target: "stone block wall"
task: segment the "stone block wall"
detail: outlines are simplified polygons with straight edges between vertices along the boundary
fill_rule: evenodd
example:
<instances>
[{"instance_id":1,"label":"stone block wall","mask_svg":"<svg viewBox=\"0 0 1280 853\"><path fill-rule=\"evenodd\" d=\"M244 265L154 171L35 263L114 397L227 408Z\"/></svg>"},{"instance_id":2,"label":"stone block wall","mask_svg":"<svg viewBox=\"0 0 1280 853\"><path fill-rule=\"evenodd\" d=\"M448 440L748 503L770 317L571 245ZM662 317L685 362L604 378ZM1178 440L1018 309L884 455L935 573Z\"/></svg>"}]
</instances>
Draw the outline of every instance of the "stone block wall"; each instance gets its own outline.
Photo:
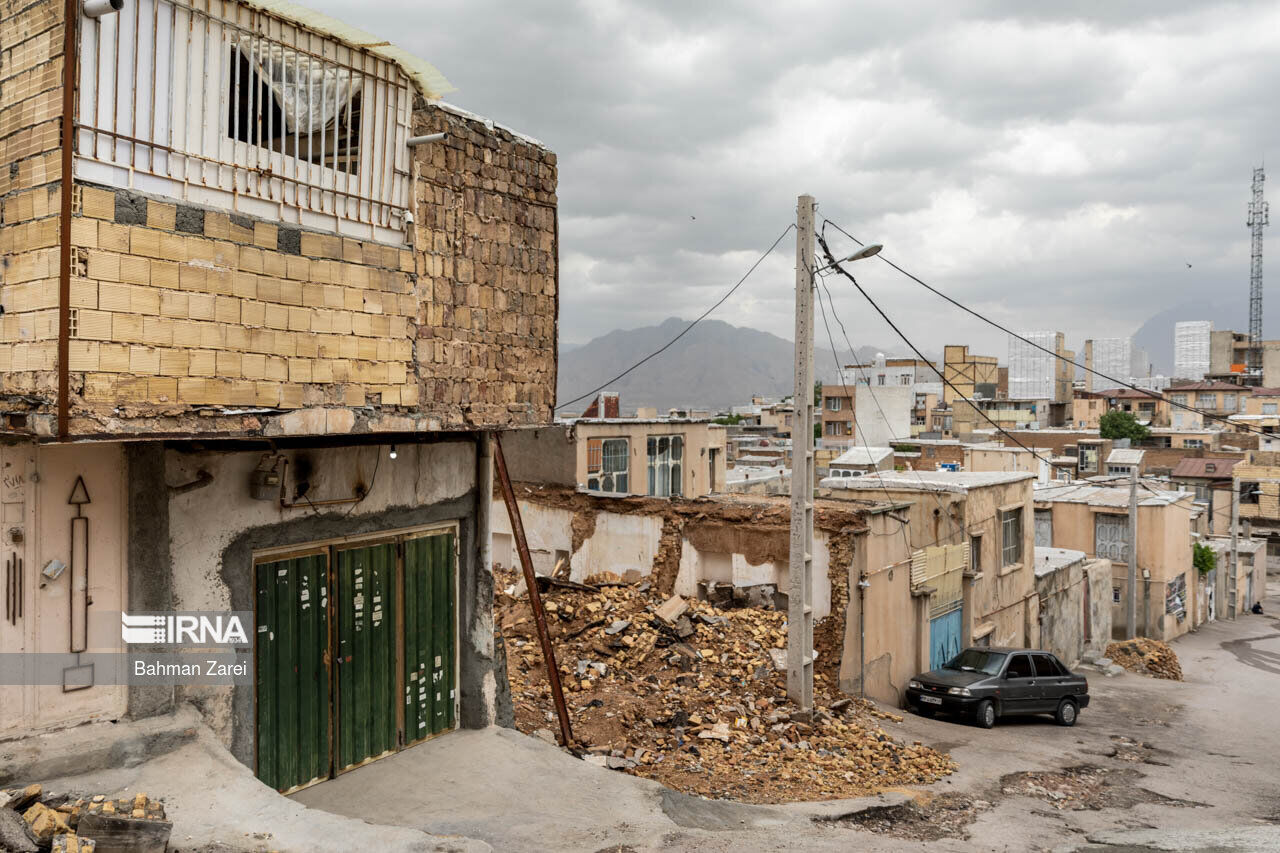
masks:
<instances>
[{"instance_id":1,"label":"stone block wall","mask_svg":"<svg viewBox=\"0 0 1280 853\"><path fill-rule=\"evenodd\" d=\"M557 311L556 158L546 147L459 110L419 99L413 111L413 133L448 132L446 140L414 148L414 223L399 245L363 241L80 181L73 189L69 357L71 437L173 434L297 434L454 429L548 423L554 403ZM61 3L0 0L0 144L12 165L0 176L2 283L0 287L0 410L23 413L23 428L46 436L56 432L60 250Z\"/></svg>"}]
</instances>

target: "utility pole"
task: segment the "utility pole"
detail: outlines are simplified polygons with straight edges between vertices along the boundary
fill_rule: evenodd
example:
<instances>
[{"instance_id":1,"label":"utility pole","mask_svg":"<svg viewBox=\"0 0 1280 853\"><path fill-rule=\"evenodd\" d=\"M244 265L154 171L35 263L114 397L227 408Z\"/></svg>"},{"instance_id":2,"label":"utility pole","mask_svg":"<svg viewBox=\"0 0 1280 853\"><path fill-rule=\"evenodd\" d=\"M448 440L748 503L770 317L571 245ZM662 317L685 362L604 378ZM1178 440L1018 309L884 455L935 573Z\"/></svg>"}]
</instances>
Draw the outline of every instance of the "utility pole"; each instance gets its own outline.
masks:
<instances>
[{"instance_id":1,"label":"utility pole","mask_svg":"<svg viewBox=\"0 0 1280 853\"><path fill-rule=\"evenodd\" d=\"M1230 619L1234 620L1236 616L1236 610L1238 563L1238 540L1240 481L1233 478L1232 491L1231 518L1231 553L1225 586L1225 601L1220 603L1220 606L1225 604Z\"/></svg>"},{"instance_id":2,"label":"utility pole","mask_svg":"<svg viewBox=\"0 0 1280 853\"><path fill-rule=\"evenodd\" d=\"M802 195L798 198L796 255L794 389L795 427L792 432L793 460L791 483L791 518L789 564L787 659L787 693L803 715L811 713L813 702L813 673L812 558L813 545L815 469L814 448L814 417L812 367L814 220L816 204L812 196Z\"/></svg>"},{"instance_id":3,"label":"utility pole","mask_svg":"<svg viewBox=\"0 0 1280 853\"><path fill-rule=\"evenodd\" d=\"M1137 626L1137 562L1138 528L1137 465L1130 469L1129 526L1128 583L1126 638L1130 640L1136 638Z\"/></svg>"}]
</instances>

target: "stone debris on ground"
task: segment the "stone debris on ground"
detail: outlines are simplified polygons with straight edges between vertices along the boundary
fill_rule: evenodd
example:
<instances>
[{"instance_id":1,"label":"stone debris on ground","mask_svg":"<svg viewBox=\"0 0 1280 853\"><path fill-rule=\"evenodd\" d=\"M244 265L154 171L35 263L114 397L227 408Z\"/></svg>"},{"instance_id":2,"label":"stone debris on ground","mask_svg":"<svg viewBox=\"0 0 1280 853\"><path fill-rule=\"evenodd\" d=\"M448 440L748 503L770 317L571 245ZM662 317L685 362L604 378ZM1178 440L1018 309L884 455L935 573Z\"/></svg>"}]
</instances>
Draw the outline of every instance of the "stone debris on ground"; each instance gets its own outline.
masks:
<instances>
[{"instance_id":1,"label":"stone debris on ground","mask_svg":"<svg viewBox=\"0 0 1280 853\"><path fill-rule=\"evenodd\" d=\"M1183 675L1177 655L1169 645L1157 640L1145 638L1137 638L1132 640L1112 642L1106 649L1106 656L1116 664L1131 672L1168 680L1183 681Z\"/></svg>"},{"instance_id":2,"label":"stone debris on ground","mask_svg":"<svg viewBox=\"0 0 1280 853\"><path fill-rule=\"evenodd\" d=\"M163 804L142 793L120 799L109 799L105 795L77 796L47 793L38 783L19 789L0 790L0 849L23 853L50 850L60 853L94 853L100 841L111 849L122 849L120 843L132 844L127 849L140 851L165 850L171 826L166 818Z\"/></svg>"},{"instance_id":3,"label":"stone debris on ground","mask_svg":"<svg viewBox=\"0 0 1280 853\"><path fill-rule=\"evenodd\" d=\"M902 721L902 717L841 693L828 673L815 673L814 714L805 720L785 694L785 664L773 657L786 646L786 615L773 609L746 607L722 610L707 602L660 595L644 581L572 588L548 587L543 599L577 747L593 763L657 781L681 792L762 803L859 797L895 786L932 783L956 769L950 757L918 742L904 743L887 734L881 723ZM505 646L517 727L525 733L549 733L556 720L529 601L508 593L497 596L496 617ZM501 589L515 590L515 572L500 569Z\"/></svg>"}]
</instances>

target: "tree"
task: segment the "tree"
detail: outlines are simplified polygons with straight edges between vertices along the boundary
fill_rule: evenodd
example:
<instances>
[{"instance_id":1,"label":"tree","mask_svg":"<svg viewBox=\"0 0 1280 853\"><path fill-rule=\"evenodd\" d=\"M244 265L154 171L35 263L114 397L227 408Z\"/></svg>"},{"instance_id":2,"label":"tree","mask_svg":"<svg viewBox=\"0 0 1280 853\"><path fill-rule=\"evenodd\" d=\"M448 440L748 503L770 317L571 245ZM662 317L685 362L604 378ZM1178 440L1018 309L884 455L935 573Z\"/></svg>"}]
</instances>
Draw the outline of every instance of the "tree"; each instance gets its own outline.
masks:
<instances>
[{"instance_id":1,"label":"tree","mask_svg":"<svg viewBox=\"0 0 1280 853\"><path fill-rule=\"evenodd\" d=\"M1105 439L1122 439L1127 438L1136 443L1146 440L1150 435L1149 429L1137 421L1131 413L1120 410L1112 410L1102 415L1099 424L1101 437Z\"/></svg>"},{"instance_id":2,"label":"tree","mask_svg":"<svg viewBox=\"0 0 1280 853\"><path fill-rule=\"evenodd\" d=\"M1196 542L1193 546L1193 564L1200 574L1203 575L1216 568L1216 555L1213 549L1207 545Z\"/></svg>"}]
</instances>

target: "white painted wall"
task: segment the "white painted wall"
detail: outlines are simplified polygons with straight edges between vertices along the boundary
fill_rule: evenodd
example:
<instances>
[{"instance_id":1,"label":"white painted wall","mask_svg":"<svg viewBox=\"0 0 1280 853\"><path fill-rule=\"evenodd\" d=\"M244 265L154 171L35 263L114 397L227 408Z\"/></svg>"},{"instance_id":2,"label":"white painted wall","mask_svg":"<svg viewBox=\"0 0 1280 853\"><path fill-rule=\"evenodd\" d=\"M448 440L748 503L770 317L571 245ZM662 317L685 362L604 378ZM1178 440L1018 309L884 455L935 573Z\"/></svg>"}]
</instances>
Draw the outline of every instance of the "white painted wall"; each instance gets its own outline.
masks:
<instances>
[{"instance_id":1,"label":"white painted wall","mask_svg":"<svg viewBox=\"0 0 1280 853\"><path fill-rule=\"evenodd\" d=\"M89 520L88 561L84 577L88 598L87 651L93 653L123 652L118 617L127 600L124 471L122 445L114 444L44 446L23 444L0 446L0 472L2 480L3 523L0 527L0 576L11 561L22 560L23 589L22 616L0 621L0 651L57 654L70 654L71 568L55 579L42 578L41 569L54 559L71 566L70 520L78 510L67 502L78 478L82 476L90 501L78 511ZM15 734L123 715L128 699L118 658L116 673L107 671L110 659L95 659L95 687L64 694L61 683L0 685L0 734Z\"/></svg>"},{"instance_id":2,"label":"white painted wall","mask_svg":"<svg viewBox=\"0 0 1280 853\"><path fill-rule=\"evenodd\" d=\"M571 558L571 580L579 581L596 572L607 570L622 575L633 568L645 577L651 574L662 531L662 520L659 516L598 512L594 533ZM699 581L708 580L733 583L739 587L774 583L782 593L787 591L788 568L785 562L769 561L755 566L742 555L700 551L687 539L682 539L681 559L673 592L684 597L697 597ZM536 573L547 574L555 563L547 563L548 555L571 549L573 512L520 500L520 510ZM827 572L829 560L828 533L820 530L815 532L814 553L813 600L815 619L823 619L830 613L831 588ZM492 507L495 563L511 567L517 559L511 539L511 528L505 505L497 498Z\"/></svg>"}]
</instances>

